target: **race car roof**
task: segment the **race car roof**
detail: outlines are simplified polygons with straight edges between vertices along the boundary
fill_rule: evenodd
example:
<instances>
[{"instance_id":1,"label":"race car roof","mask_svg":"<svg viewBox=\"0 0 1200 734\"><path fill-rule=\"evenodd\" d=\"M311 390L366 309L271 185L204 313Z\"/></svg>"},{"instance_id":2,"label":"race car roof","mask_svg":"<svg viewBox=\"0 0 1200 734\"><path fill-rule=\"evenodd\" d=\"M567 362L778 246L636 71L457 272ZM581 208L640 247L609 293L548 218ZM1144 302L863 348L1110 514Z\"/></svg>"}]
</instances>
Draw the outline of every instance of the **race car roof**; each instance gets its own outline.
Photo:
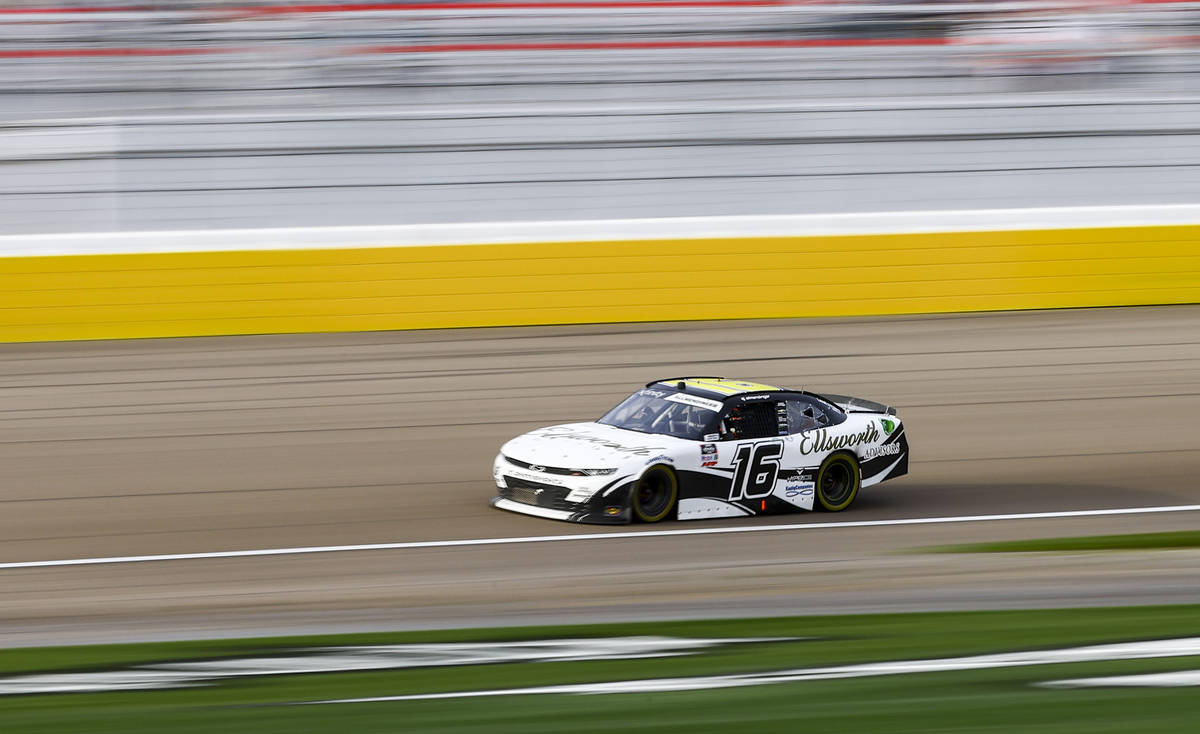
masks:
<instances>
[{"instance_id":1,"label":"race car roof","mask_svg":"<svg viewBox=\"0 0 1200 734\"><path fill-rule=\"evenodd\" d=\"M646 386L659 384L678 389L681 384L686 392L695 392L702 395L708 393L720 399L746 393L770 391L788 391L784 388L750 381L728 379L723 377L681 377L659 380L651 383Z\"/></svg>"}]
</instances>

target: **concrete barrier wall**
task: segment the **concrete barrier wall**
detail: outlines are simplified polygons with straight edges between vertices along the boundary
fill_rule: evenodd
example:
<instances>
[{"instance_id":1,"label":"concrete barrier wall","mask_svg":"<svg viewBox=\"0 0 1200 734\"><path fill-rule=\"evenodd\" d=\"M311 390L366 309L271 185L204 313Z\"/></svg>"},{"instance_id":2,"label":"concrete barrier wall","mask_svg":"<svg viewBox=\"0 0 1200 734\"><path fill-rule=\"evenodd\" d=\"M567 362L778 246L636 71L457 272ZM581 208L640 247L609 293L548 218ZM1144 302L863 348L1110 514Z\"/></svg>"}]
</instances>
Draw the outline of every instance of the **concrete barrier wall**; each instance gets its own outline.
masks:
<instances>
[{"instance_id":1,"label":"concrete barrier wall","mask_svg":"<svg viewBox=\"0 0 1200 734\"><path fill-rule=\"evenodd\" d=\"M0 342L675 320L869 315L1200 302L1200 207L1182 206L794 217L748 217L452 226L226 231L0 238L0 323Z\"/></svg>"}]
</instances>

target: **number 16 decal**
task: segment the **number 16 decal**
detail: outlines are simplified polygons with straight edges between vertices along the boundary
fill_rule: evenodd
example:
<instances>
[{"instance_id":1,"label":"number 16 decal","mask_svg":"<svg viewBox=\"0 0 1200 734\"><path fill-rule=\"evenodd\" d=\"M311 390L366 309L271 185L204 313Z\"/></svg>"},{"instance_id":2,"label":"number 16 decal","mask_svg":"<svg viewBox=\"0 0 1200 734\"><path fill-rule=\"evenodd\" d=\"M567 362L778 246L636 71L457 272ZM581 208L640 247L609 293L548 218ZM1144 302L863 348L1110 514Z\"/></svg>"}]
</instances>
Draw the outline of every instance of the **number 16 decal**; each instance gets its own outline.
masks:
<instances>
[{"instance_id":1,"label":"number 16 decal","mask_svg":"<svg viewBox=\"0 0 1200 734\"><path fill-rule=\"evenodd\" d=\"M736 469L732 483L729 500L733 501L744 499L757 499L767 497L773 492L780 468L779 459L783 453L783 444L779 440L754 444L744 444L738 447L737 452L733 460Z\"/></svg>"}]
</instances>

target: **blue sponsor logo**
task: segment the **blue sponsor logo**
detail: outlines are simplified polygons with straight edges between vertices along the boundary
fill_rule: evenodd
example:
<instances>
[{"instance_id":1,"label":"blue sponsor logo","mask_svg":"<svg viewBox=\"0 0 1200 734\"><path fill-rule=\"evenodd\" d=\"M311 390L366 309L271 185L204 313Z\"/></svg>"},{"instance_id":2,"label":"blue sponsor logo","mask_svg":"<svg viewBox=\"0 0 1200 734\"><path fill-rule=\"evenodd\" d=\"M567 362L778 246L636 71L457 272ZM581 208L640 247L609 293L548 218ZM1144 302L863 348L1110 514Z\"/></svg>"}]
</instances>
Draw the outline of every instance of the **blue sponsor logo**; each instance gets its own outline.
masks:
<instances>
[{"instance_id":1,"label":"blue sponsor logo","mask_svg":"<svg viewBox=\"0 0 1200 734\"><path fill-rule=\"evenodd\" d=\"M800 496L810 496L814 493L815 485L812 483L800 483L796 484L790 484L785 486L785 495L789 498Z\"/></svg>"}]
</instances>

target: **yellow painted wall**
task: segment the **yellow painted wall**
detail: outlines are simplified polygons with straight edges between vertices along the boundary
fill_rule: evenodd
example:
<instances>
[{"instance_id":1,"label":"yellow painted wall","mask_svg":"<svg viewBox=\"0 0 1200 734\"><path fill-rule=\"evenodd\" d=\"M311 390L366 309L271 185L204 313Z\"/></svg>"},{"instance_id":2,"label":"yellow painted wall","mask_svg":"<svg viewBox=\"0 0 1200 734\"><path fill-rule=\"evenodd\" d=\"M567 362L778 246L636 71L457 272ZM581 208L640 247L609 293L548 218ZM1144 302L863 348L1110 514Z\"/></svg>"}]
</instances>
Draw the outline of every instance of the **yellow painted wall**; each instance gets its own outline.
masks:
<instances>
[{"instance_id":1,"label":"yellow painted wall","mask_svg":"<svg viewBox=\"0 0 1200 734\"><path fill-rule=\"evenodd\" d=\"M867 315L1200 302L1200 226L1151 226L1064 230L595 242L543 242L526 244L62 256L0 258L0 342L230 334L372 330L602 322Z\"/></svg>"}]
</instances>

